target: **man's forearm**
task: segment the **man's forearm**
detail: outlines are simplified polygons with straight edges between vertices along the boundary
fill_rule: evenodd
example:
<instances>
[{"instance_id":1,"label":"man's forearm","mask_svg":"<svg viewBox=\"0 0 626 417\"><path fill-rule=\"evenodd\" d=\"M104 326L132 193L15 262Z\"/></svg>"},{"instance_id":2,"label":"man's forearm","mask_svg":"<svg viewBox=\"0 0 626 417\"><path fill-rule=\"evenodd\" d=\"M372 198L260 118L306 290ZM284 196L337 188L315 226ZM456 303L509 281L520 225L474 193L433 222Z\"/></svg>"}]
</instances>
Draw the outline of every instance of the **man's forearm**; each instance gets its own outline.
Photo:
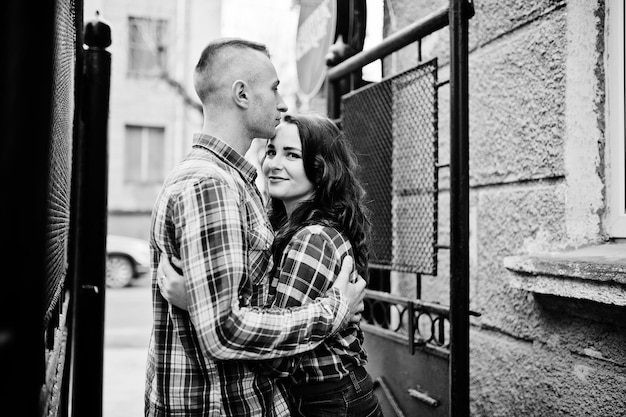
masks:
<instances>
[{"instance_id":1,"label":"man's forearm","mask_svg":"<svg viewBox=\"0 0 626 417\"><path fill-rule=\"evenodd\" d=\"M202 325L206 320L191 317L204 352L214 360L259 360L290 356L314 349L328 337L344 327L348 320L348 306L338 290L333 290L326 296L304 306L290 309L274 308L270 309L250 308L235 308L218 325Z\"/></svg>"}]
</instances>

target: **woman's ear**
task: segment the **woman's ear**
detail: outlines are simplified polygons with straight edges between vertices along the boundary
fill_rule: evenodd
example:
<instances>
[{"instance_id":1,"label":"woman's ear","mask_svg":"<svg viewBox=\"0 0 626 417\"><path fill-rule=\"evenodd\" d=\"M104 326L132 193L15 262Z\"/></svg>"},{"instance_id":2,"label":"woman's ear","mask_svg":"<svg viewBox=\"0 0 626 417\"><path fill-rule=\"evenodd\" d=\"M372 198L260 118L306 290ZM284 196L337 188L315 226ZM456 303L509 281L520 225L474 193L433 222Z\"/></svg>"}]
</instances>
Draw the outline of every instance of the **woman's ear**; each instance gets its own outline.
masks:
<instances>
[{"instance_id":1,"label":"woman's ear","mask_svg":"<svg viewBox=\"0 0 626 417\"><path fill-rule=\"evenodd\" d=\"M236 80L232 85L231 92L233 100L237 106L244 108L248 108L249 104L248 97L248 92L249 86L245 81L241 80Z\"/></svg>"}]
</instances>

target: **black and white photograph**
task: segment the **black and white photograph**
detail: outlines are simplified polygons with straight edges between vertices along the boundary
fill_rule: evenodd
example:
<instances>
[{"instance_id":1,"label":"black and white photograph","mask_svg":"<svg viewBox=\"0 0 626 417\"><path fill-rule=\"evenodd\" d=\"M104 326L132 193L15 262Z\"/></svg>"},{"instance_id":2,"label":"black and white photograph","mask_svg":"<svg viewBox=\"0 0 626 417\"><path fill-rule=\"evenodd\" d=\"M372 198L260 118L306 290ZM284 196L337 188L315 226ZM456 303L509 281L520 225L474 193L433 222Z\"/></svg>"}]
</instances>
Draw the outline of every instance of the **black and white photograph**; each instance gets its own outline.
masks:
<instances>
[{"instance_id":1,"label":"black and white photograph","mask_svg":"<svg viewBox=\"0 0 626 417\"><path fill-rule=\"evenodd\" d=\"M4 278L0 294L0 417L626 417L626 157L625 8L623 0L62 0L41 2L6 0L0 18L1 159Z\"/></svg>"}]
</instances>

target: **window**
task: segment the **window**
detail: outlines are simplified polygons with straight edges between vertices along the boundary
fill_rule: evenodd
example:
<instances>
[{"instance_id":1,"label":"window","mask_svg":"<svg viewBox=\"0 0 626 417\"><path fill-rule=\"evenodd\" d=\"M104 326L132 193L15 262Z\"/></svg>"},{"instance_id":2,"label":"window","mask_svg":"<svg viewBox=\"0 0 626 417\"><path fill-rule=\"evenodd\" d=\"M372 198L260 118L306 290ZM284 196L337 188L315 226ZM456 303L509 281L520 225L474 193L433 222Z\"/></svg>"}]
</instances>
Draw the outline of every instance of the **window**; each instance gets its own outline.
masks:
<instances>
[{"instance_id":1,"label":"window","mask_svg":"<svg viewBox=\"0 0 626 417\"><path fill-rule=\"evenodd\" d=\"M125 178L126 182L141 183L158 183L163 181L164 163L164 136L165 129L161 127L152 127L132 126L126 125Z\"/></svg>"},{"instance_id":2,"label":"window","mask_svg":"<svg viewBox=\"0 0 626 417\"><path fill-rule=\"evenodd\" d=\"M607 2L606 59L606 72L607 146L607 157L608 169L606 175L607 181L608 199L607 231L612 238L626 238L626 138L624 120L626 116L624 104L625 90L624 55L624 5L623 0L611 0Z\"/></svg>"},{"instance_id":3,"label":"window","mask_svg":"<svg viewBox=\"0 0 626 417\"><path fill-rule=\"evenodd\" d=\"M166 44L167 30L167 21L162 19L153 19L147 18L129 17L129 50L128 69L129 75L138 76L158 76L164 71L167 60L167 48Z\"/></svg>"}]
</instances>

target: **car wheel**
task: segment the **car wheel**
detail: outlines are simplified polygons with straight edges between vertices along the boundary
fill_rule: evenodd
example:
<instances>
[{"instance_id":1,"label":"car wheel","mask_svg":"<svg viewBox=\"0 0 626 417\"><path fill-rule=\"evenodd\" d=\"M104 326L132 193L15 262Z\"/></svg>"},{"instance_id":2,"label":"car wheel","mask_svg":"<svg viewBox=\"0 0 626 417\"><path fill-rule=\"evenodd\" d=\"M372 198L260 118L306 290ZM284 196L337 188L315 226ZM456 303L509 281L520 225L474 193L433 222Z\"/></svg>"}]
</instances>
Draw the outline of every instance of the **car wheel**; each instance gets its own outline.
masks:
<instances>
[{"instance_id":1,"label":"car wheel","mask_svg":"<svg viewBox=\"0 0 626 417\"><path fill-rule=\"evenodd\" d=\"M125 257L112 255L107 257L106 272L106 285L110 288L120 288L128 286L134 274L133 265L129 259Z\"/></svg>"}]
</instances>

